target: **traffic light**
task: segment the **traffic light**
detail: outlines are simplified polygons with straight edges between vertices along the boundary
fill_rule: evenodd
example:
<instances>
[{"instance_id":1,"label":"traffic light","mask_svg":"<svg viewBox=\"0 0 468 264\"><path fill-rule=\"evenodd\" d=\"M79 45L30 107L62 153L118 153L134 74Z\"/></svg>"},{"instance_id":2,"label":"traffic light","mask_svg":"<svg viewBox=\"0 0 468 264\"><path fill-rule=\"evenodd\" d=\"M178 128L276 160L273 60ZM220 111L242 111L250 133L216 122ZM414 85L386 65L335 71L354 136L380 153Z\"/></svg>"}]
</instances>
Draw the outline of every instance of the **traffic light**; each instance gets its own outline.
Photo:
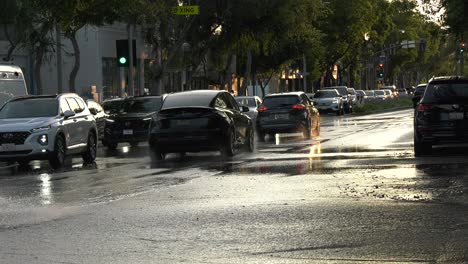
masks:
<instances>
[{"instance_id":1,"label":"traffic light","mask_svg":"<svg viewBox=\"0 0 468 264\"><path fill-rule=\"evenodd\" d=\"M379 63L379 67L378 76L379 78L383 78L384 76L384 65L383 63Z\"/></svg>"},{"instance_id":2,"label":"traffic light","mask_svg":"<svg viewBox=\"0 0 468 264\"><path fill-rule=\"evenodd\" d=\"M463 54L465 50L465 42L461 42L460 45L460 54Z\"/></svg>"},{"instance_id":3,"label":"traffic light","mask_svg":"<svg viewBox=\"0 0 468 264\"><path fill-rule=\"evenodd\" d=\"M124 39L122 40L116 40L117 65L120 67L128 67L129 65L129 56L128 39ZM133 45L133 65L136 66L136 40L133 40L132 47Z\"/></svg>"}]
</instances>

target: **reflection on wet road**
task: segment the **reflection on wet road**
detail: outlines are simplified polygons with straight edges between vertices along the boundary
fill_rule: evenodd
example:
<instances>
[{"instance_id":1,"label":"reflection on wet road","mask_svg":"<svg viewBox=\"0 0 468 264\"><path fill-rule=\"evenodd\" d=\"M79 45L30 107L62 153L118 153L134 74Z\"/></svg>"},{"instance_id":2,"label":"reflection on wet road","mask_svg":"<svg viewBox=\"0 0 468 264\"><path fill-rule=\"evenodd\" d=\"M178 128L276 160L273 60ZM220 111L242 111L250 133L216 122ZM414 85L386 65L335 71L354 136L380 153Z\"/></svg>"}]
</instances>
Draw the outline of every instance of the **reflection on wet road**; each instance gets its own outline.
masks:
<instances>
[{"instance_id":1,"label":"reflection on wet road","mask_svg":"<svg viewBox=\"0 0 468 264\"><path fill-rule=\"evenodd\" d=\"M438 149L443 155L414 159L412 148L412 111L406 110L369 116L353 117L322 116L321 133L320 137L306 141L296 135L279 135L257 145L257 151L252 154L242 153L229 160L223 160L218 153L190 153L184 157L170 154L166 161L152 165L148 156L148 147L143 144L137 148L123 145L113 152L102 147L99 151L96 163L83 165L80 158L70 159L66 167L60 171L52 171L45 162L33 161L28 168L0 169L0 200L11 201L25 205L73 204L106 202L162 187L184 183L197 177L215 175L263 175L306 176L327 175L329 179L336 182L335 187L339 191L334 194L340 197L347 196L364 199L386 199L420 201L453 202L466 202L466 176L468 162L463 149ZM328 192L327 186L322 193L329 195L334 192Z\"/></svg>"}]
</instances>

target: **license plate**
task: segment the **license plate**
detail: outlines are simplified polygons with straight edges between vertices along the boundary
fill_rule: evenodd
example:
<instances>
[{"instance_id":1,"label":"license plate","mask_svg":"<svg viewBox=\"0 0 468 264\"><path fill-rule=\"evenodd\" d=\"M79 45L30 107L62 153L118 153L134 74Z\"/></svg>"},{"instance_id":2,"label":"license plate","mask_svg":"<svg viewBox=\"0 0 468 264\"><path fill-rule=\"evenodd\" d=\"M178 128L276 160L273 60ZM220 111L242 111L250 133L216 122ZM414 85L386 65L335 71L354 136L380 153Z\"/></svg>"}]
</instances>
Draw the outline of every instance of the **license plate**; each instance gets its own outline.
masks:
<instances>
[{"instance_id":1,"label":"license plate","mask_svg":"<svg viewBox=\"0 0 468 264\"><path fill-rule=\"evenodd\" d=\"M0 151L15 151L16 149L16 145L14 144L1 144L0 147Z\"/></svg>"},{"instance_id":2,"label":"license plate","mask_svg":"<svg viewBox=\"0 0 468 264\"><path fill-rule=\"evenodd\" d=\"M464 113L456 112L453 112L449 113L449 119L452 120L460 120L464 118Z\"/></svg>"},{"instance_id":3,"label":"license plate","mask_svg":"<svg viewBox=\"0 0 468 264\"><path fill-rule=\"evenodd\" d=\"M123 135L133 135L133 130L123 130Z\"/></svg>"},{"instance_id":4,"label":"license plate","mask_svg":"<svg viewBox=\"0 0 468 264\"><path fill-rule=\"evenodd\" d=\"M281 119L289 119L289 115L287 114L275 114L275 118L276 120Z\"/></svg>"},{"instance_id":5,"label":"license plate","mask_svg":"<svg viewBox=\"0 0 468 264\"><path fill-rule=\"evenodd\" d=\"M175 123L177 126L186 126L190 125L191 121L190 123L190 120L176 120Z\"/></svg>"}]
</instances>

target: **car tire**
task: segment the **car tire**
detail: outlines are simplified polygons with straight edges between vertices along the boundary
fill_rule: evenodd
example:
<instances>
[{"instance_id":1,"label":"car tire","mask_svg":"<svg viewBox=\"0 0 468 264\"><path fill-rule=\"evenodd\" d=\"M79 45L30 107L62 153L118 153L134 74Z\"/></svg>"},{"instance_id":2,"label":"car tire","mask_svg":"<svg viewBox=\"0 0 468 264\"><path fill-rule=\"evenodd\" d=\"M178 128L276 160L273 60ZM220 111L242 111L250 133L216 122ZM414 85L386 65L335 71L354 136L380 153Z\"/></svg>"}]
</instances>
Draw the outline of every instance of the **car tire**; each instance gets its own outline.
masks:
<instances>
[{"instance_id":1,"label":"car tire","mask_svg":"<svg viewBox=\"0 0 468 264\"><path fill-rule=\"evenodd\" d=\"M166 153L162 152L159 150L158 150L157 146L154 146L150 148L150 157L152 162L163 161L165 159Z\"/></svg>"},{"instance_id":2,"label":"car tire","mask_svg":"<svg viewBox=\"0 0 468 264\"><path fill-rule=\"evenodd\" d=\"M86 151L82 154L83 161L86 163L91 163L95 161L97 153L97 141L95 136L94 133L90 132L88 136Z\"/></svg>"},{"instance_id":3,"label":"car tire","mask_svg":"<svg viewBox=\"0 0 468 264\"><path fill-rule=\"evenodd\" d=\"M221 153L223 157L231 157L235 155L235 147L236 149L235 143L236 139L235 136L234 129L231 128L227 134L225 139L224 139L220 148Z\"/></svg>"},{"instance_id":4,"label":"car tire","mask_svg":"<svg viewBox=\"0 0 468 264\"><path fill-rule=\"evenodd\" d=\"M303 125L301 131L302 129L302 133L304 138L305 139L307 140L311 138L311 127L306 125Z\"/></svg>"},{"instance_id":5,"label":"car tire","mask_svg":"<svg viewBox=\"0 0 468 264\"><path fill-rule=\"evenodd\" d=\"M253 129L249 129L248 138L246 146L247 147L247 151L252 153L254 151L255 145L255 138L254 131Z\"/></svg>"},{"instance_id":6,"label":"car tire","mask_svg":"<svg viewBox=\"0 0 468 264\"><path fill-rule=\"evenodd\" d=\"M118 144L119 143L113 142L107 142L104 144L103 142L104 147L105 146L110 150L115 150L117 148Z\"/></svg>"},{"instance_id":7,"label":"car tire","mask_svg":"<svg viewBox=\"0 0 468 264\"><path fill-rule=\"evenodd\" d=\"M257 132L257 138L259 142L265 142L265 133L258 131Z\"/></svg>"},{"instance_id":8,"label":"car tire","mask_svg":"<svg viewBox=\"0 0 468 264\"><path fill-rule=\"evenodd\" d=\"M54 146L54 150L49 158L49 163L52 168L55 169L61 168L64 164L66 156L66 146L65 141L63 137L59 135L59 136L56 137Z\"/></svg>"},{"instance_id":9,"label":"car tire","mask_svg":"<svg viewBox=\"0 0 468 264\"><path fill-rule=\"evenodd\" d=\"M430 155L432 152L432 144L428 143L419 142L419 141L415 139L414 142L414 153L416 157L422 157L420 156Z\"/></svg>"}]
</instances>

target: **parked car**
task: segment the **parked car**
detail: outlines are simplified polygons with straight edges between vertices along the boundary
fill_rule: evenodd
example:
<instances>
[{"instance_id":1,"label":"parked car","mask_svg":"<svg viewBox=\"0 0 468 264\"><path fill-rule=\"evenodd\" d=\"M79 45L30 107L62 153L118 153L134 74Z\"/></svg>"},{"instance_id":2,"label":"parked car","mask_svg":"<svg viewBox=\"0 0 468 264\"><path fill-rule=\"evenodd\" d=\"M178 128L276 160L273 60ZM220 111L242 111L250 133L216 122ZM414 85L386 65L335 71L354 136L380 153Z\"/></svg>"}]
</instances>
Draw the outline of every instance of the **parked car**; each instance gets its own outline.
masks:
<instances>
[{"instance_id":1,"label":"parked car","mask_svg":"<svg viewBox=\"0 0 468 264\"><path fill-rule=\"evenodd\" d=\"M432 145L440 145L461 144L468 143L468 78L460 77L437 77L430 80L420 101L415 111L414 122L414 150L415 156L420 156L432 153Z\"/></svg>"},{"instance_id":2,"label":"parked car","mask_svg":"<svg viewBox=\"0 0 468 264\"><path fill-rule=\"evenodd\" d=\"M28 92L24 76L21 67L11 64L0 64L0 107L9 100L17 96L24 96L28 94Z\"/></svg>"},{"instance_id":3,"label":"parked car","mask_svg":"<svg viewBox=\"0 0 468 264\"><path fill-rule=\"evenodd\" d=\"M98 139L101 140L103 139L105 126L106 119L110 116L109 115L105 113L104 109L101 106L101 105L93 100L87 100L87 105L91 114L93 115L96 122L97 127L98 131Z\"/></svg>"},{"instance_id":4,"label":"parked car","mask_svg":"<svg viewBox=\"0 0 468 264\"><path fill-rule=\"evenodd\" d=\"M385 91L383 90L374 90L375 99L379 101L382 101L387 99L387 95Z\"/></svg>"},{"instance_id":5,"label":"parked car","mask_svg":"<svg viewBox=\"0 0 468 264\"><path fill-rule=\"evenodd\" d=\"M329 89L336 89L342 97L343 102L344 106L345 112L350 113L352 112L353 103L352 102L352 98L353 97L349 96L348 89L346 86L333 86L331 87L325 87L323 88L324 90Z\"/></svg>"},{"instance_id":6,"label":"parked car","mask_svg":"<svg viewBox=\"0 0 468 264\"><path fill-rule=\"evenodd\" d=\"M343 101L341 96L336 89L334 90L328 89L326 90L318 90L315 94L313 100L314 106L320 111L328 112L332 112L336 114L336 115L340 115L344 114L344 110Z\"/></svg>"},{"instance_id":7,"label":"parked car","mask_svg":"<svg viewBox=\"0 0 468 264\"><path fill-rule=\"evenodd\" d=\"M166 153L179 153L207 151L221 151L223 156L234 156L241 147L245 147L249 152L253 152L254 148L254 129L252 121L246 114L250 109L246 106L238 106L234 98L229 92L220 90L198 90L175 93L167 95L162 108L157 115L154 115L151 124L149 139L149 143L151 150L152 158L156 160L164 160Z\"/></svg>"},{"instance_id":8,"label":"parked car","mask_svg":"<svg viewBox=\"0 0 468 264\"><path fill-rule=\"evenodd\" d=\"M83 100L75 93L45 96L32 96L18 97L7 102L0 110L0 161L16 161L22 165L27 165L31 159L48 160L52 168L60 168L64 163L66 156L74 154L81 154L85 163L94 162L96 155L98 134L94 118Z\"/></svg>"},{"instance_id":9,"label":"parked car","mask_svg":"<svg viewBox=\"0 0 468 264\"><path fill-rule=\"evenodd\" d=\"M304 138L308 139L312 136L318 136L320 132L320 116L319 112L314 106L304 92L291 92L287 93L270 94L264 97L262 105L258 108L257 125L258 136L260 141L264 141L266 133L267 134L294 132L303 132Z\"/></svg>"},{"instance_id":10,"label":"parked car","mask_svg":"<svg viewBox=\"0 0 468 264\"><path fill-rule=\"evenodd\" d=\"M366 95L366 93L362 90L356 90L356 96L358 104L362 104L364 102Z\"/></svg>"},{"instance_id":11,"label":"parked car","mask_svg":"<svg viewBox=\"0 0 468 264\"><path fill-rule=\"evenodd\" d=\"M426 89L427 85L428 84L419 84L416 88L414 92L412 98L413 106L415 109L417 105L421 99Z\"/></svg>"},{"instance_id":12,"label":"parked car","mask_svg":"<svg viewBox=\"0 0 468 264\"><path fill-rule=\"evenodd\" d=\"M150 123L153 115L159 111L162 105L164 96L140 96L136 97L131 97L123 100L120 111L114 113L106 120L105 127L104 136L102 140L103 145L111 149L115 149L119 143L129 142L133 146L137 146L140 142L144 142L148 141L148 135Z\"/></svg>"},{"instance_id":13,"label":"parked car","mask_svg":"<svg viewBox=\"0 0 468 264\"><path fill-rule=\"evenodd\" d=\"M373 90L367 90L365 91L365 95L364 99L366 102L370 101L374 101L376 99L375 96L375 91Z\"/></svg>"},{"instance_id":14,"label":"parked car","mask_svg":"<svg viewBox=\"0 0 468 264\"><path fill-rule=\"evenodd\" d=\"M348 96L351 97L352 107L356 106L358 102L356 92L357 91L353 88L347 88L348 92Z\"/></svg>"},{"instance_id":15,"label":"parked car","mask_svg":"<svg viewBox=\"0 0 468 264\"><path fill-rule=\"evenodd\" d=\"M261 105L262 101L259 96L236 96L235 99L239 106L245 106L249 108L249 111L244 113L251 118L253 123L255 124L255 121L258 114L258 107Z\"/></svg>"},{"instance_id":16,"label":"parked car","mask_svg":"<svg viewBox=\"0 0 468 264\"><path fill-rule=\"evenodd\" d=\"M114 114L120 112L122 108L122 104L124 100L124 98L116 98L112 99L106 100L102 102L102 106L106 114Z\"/></svg>"}]
</instances>

